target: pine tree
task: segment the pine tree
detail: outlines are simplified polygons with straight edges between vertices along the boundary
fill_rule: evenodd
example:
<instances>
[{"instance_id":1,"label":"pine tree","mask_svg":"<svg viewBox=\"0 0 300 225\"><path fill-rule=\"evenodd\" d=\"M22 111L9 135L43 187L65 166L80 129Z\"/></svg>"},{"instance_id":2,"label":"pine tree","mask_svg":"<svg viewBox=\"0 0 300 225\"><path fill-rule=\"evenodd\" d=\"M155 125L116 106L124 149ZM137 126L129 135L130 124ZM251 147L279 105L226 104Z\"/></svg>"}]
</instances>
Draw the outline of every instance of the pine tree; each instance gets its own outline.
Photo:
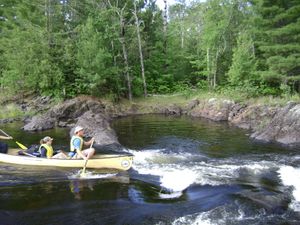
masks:
<instances>
[{"instance_id":1,"label":"pine tree","mask_svg":"<svg viewBox=\"0 0 300 225\"><path fill-rule=\"evenodd\" d=\"M300 38L299 34L300 28L300 1L296 0L257 0L254 4L257 16L254 25L256 28L257 45L258 49L256 53L258 58L260 59L259 68L262 78L270 85L277 88L283 85L289 85L296 90L300 91Z\"/></svg>"},{"instance_id":2,"label":"pine tree","mask_svg":"<svg viewBox=\"0 0 300 225\"><path fill-rule=\"evenodd\" d=\"M242 32L239 36L237 41L237 45L234 50L233 55L232 64L228 73L228 79L231 85L236 86L243 86L253 84L258 81L258 79L255 75L256 69L256 62L255 58L253 45L254 45L253 41L250 35L246 32Z\"/></svg>"}]
</instances>

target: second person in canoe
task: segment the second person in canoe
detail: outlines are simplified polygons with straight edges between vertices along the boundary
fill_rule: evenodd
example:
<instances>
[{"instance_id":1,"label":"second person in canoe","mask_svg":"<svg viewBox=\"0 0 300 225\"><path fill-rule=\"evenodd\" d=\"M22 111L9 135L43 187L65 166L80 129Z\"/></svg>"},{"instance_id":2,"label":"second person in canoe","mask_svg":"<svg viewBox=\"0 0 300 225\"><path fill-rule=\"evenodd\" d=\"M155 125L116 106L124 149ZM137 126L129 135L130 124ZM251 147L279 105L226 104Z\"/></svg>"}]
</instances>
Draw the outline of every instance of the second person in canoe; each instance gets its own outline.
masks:
<instances>
[{"instance_id":1,"label":"second person in canoe","mask_svg":"<svg viewBox=\"0 0 300 225\"><path fill-rule=\"evenodd\" d=\"M47 136L40 140L40 146L38 152L39 150L40 157L51 158L61 159L65 159L69 157L62 151L54 155L54 151L52 145L53 138Z\"/></svg>"}]
</instances>

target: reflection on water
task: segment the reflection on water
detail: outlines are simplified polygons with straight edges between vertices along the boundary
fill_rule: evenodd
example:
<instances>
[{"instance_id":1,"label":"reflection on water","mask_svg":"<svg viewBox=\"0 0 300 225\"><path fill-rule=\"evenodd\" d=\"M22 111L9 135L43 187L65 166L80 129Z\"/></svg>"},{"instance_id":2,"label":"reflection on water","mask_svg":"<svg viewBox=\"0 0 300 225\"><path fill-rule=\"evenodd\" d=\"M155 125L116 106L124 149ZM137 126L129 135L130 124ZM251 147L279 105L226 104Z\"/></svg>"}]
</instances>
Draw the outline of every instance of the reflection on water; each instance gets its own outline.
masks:
<instances>
[{"instance_id":1,"label":"reflection on water","mask_svg":"<svg viewBox=\"0 0 300 225\"><path fill-rule=\"evenodd\" d=\"M247 224L275 224L296 225L300 221L299 206L299 195L300 185L298 181L300 157L298 150L274 144L259 143L248 138L247 131L232 127L227 124L183 117L149 115L123 118L114 121L113 126L121 142L134 156L133 168L127 172L118 173L114 171L88 170L85 177L81 177L79 169L45 168L33 168L26 166L14 166L0 163L0 217L4 219L4 224L129 224L185 225L196 224L232 225ZM57 129L46 134L54 137L58 144L69 142L68 130ZM23 138L34 135L17 130L8 124L5 130L14 133L23 143L30 144L36 140ZM37 134L44 136L44 132Z\"/></svg>"}]
</instances>

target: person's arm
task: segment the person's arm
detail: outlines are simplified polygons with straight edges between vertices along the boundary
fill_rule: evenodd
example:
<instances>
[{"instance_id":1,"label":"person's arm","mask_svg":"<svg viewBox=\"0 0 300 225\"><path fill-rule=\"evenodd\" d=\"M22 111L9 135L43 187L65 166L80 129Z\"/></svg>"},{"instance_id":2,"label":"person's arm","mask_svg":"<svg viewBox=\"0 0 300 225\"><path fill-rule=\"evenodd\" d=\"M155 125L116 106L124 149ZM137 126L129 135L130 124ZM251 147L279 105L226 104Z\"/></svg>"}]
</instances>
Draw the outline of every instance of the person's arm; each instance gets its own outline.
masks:
<instances>
[{"instance_id":1,"label":"person's arm","mask_svg":"<svg viewBox=\"0 0 300 225\"><path fill-rule=\"evenodd\" d=\"M7 140L14 139L10 136L4 136L0 135L0 139Z\"/></svg>"},{"instance_id":2,"label":"person's arm","mask_svg":"<svg viewBox=\"0 0 300 225\"><path fill-rule=\"evenodd\" d=\"M92 138L87 142L84 142L84 145L90 147L90 146L93 142L95 138L94 137Z\"/></svg>"},{"instance_id":3,"label":"person's arm","mask_svg":"<svg viewBox=\"0 0 300 225\"><path fill-rule=\"evenodd\" d=\"M41 157L46 157L47 155L47 150L43 147L41 147Z\"/></svg>"},{"instance_id":4,"label":"person's arm","mask_svg":"<svg viewBox=\"0 0 300 225\"><path fill-rule=\"evenodd\" d=\"M87 157L85 156L84 155L80 149L81 145L81 142L79 138L76 138L74 141L74 147L76 151L77 154L85 160L87 160Z\"/></svg>"},{"instance_id":5,"label":"person's arm","mask_svg":"<svg viewBox=\"0 0 300 225\"><path fill-rule=\"evenodd\" d=\"M83 152L77 149L76 150L77 154L85 160L87 160L87 157L82 153Z\"/></svg>"}]
</instances>

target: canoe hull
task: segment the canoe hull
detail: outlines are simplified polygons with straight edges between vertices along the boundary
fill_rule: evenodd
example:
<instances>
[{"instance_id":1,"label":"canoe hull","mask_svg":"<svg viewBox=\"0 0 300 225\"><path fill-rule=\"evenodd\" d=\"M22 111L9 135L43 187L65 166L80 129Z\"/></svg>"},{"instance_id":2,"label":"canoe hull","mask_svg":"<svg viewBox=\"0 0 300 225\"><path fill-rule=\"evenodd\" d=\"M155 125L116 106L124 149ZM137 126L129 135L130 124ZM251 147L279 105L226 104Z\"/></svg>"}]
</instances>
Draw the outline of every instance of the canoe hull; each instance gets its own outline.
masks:
<instances>
[{"instance_id":1,"label":"canoe hull","mask_svg":"<svg viewBox=\"0 0 300 225\"><path fill-rule=\"evenodd\" d=\"M70 168L84 168L85 161L81 159L51 159L35 157L23 156L13 155L0 153L0 162L22 165L41 166L61 167ZM133 156L129 155L95 155L93 158L89 159L87 163L86 168L101 169L108 169L127 170L131 168L133 159Z\"/></svg>"}]
</instances>

